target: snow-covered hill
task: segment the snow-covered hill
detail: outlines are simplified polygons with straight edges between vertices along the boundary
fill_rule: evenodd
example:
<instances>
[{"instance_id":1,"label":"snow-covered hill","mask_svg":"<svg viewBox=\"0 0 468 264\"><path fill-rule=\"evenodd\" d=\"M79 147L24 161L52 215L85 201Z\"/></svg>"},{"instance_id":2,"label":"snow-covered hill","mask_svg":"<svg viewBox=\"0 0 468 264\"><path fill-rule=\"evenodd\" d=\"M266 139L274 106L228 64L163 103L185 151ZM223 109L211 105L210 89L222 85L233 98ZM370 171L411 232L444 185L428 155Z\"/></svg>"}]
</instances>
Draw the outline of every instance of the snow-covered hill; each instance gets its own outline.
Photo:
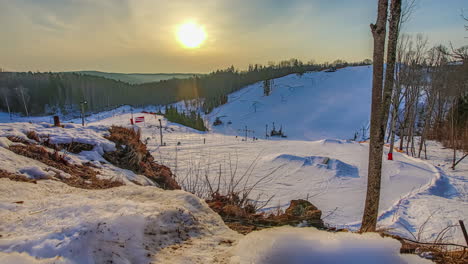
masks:
<instances>
[{"instance_id":1,"label":"snow-covered hill","mask_svg":"<svg viewBox=\"0 0 468 264\"><path fill-rule=\"evenodd\" d=\"M265 138L266 124L271 131L274 122L277 130L282 126L283 130L289 139L300 140L317 140L325 138L353 139L353 135L369 122L372 72L371 66L341 68L335 72L316 72L306 73L301 76L293 74L274 80L271 94L267 97L263 93L263 84L259 83L249 86L229 96L228 103L217 108L208 116L211 124L218 116L223 121L223 125L213 127L214 131L232 135L242 135L241 130L247 126L248 130L253 130L257 138ZM229 120L233 124L228 124Z\"/></svg>"}]
</instances>

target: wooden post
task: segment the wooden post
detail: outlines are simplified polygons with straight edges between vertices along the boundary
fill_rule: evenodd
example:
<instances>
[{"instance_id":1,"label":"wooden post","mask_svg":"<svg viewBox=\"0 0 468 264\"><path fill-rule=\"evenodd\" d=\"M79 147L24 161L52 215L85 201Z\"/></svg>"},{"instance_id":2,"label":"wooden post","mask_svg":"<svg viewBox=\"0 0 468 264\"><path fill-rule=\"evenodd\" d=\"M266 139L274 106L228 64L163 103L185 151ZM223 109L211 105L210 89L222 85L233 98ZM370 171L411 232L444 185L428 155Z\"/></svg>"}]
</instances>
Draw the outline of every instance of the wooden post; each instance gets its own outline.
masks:
<instances>
[{"instance_id":1,"label":"wooden post","mask_svg":"<svg viewBox=\"0 0 468 264\"><path fill-rule=\"evenodd\" d=\"M247 141L247 126L245 126L245 141Z\"/></svg>"},{"instance_id":2,"label":"wooden post","mask_svg":"<svg viewBox=\"0 0 468 264\"><path fill-rule=\"evenodd\" d=\"M160 128L160 141L162 147L163 145L163 140L162 127L162 123L161 119L157 119L159 120Z\"/></svg>"},{"instance_id":3,"label":"wooden post","mask_svg":"<svg viewBox=\"0 0 468 264\"><path fill-rule=\"evenodd\" d=\"M468 234L463 221L461 220L459 220L460 226L462 230L465 240L465 241L468 246Z\"/></svg>"},{"instance_id":4,"label":"wooden post","mask_svg":"<svg viewBox=\"0 0 468 264\"><path fill-rule=\"evenodd\" d=\"M60 127L61 126L59 116L54 116L53 118L54 122L54 126L56 127Z\"/></svg>"}]
</instances>

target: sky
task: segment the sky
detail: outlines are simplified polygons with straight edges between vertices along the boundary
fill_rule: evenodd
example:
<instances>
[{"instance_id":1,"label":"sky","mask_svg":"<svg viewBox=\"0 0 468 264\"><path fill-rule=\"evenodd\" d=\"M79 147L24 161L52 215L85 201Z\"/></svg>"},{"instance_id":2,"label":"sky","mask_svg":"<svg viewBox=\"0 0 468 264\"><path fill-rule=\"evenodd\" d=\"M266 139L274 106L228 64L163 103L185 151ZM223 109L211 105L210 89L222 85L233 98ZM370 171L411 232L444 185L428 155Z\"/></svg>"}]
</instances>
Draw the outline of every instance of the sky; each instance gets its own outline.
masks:
<instances>
[{"instance_id":1,"label":"sky","mask_svg":"<svg viewBox=\"0 0 468 264\"><path fill-rule=\"evenodd\" d=\"M243 70L251 63L267 64L268 62L296 58L306 61L324 62L337 60L358 61L372 57L372 37L368 26L376 19L377 0L163 0L0 0L0 67L8 71L59 71L92 70L129 73L172 73L177 72L206 73L232 65ZM465 21L461 17L462 9L468 16L468 2L464 0L417 0L417 6L408 22L404 25L404 31L411 34L423 33L429 40L431 45L452 43L456 47L468 45L468 33L464 28ZM180 44L176 35L178 27L187 22L197 23L206 32L206 39L199 47L189 49Z\"/></svg>"}]
</instances>

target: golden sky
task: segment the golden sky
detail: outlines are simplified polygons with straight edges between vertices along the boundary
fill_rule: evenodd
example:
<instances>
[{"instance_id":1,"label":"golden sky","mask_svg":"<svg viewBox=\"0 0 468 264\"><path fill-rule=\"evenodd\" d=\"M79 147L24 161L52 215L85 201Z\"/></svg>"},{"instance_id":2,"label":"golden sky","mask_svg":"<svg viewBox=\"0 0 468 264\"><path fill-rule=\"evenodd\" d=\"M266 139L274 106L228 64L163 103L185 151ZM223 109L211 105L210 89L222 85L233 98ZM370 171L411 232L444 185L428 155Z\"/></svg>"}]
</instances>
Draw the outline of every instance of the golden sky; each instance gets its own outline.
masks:
<instances>
[{"instance_id":1,"label":"golden sky","mask_svg":"<svg viewBox=\"0 0 468 264\"><path fill-rule=\"evenodd\" d=\"M13 71L53 71L96 70L114 72L190 72L203 73L233 65L245 69L249 63L263 63L292 58L321 62L339 59L355 61L371 58L372 42L369 25L375 18L376 0L239 0L235 1L221 0L201 0L195 1L165 0L0 0L0 67ZM452 42L456 45L468 44L463 26L464 22L460 17L461 9L468 6L463 0L419 0L419 6L405 29L410 33L423 33L435 44ZM187 22L195 23L206 32L205 38L198 48L187 49L178 41L177 28Z\"/></svg>"}]
</instances>

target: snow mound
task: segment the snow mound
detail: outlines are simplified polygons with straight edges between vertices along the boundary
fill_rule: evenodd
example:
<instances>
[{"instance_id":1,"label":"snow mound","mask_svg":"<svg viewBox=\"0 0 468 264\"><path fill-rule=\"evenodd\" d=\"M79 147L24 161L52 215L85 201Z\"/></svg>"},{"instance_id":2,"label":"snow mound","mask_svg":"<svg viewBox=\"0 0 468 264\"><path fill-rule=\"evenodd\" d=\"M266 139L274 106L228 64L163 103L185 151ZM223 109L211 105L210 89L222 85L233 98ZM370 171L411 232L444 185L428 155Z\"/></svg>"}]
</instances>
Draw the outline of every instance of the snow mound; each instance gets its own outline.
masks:
<instances>
[{"instance_id":1,"label":"snow mound","mask_svg":"<svg viewBox=\"0 0 468 264\"><path fill-rule=\"evenodd\" d=\"M295 264L338 264L342 263L351 264L372 264L376 263L385 264L415 264L432 263L431 261L425 260L415 255L402 255L398 253L401 246L399 241L389 238L383 238L379 235L374 233L361 234L349 233L332 233L318 230L312 227L306 228L282 227L269 229L251 233L241 240L234 250L236 256L232 258L232 263L280 264L284 263Z\"/></svg>"},{"instance_id":2,"label":"snow mound","mask_svg":"<svg viewBox=\"0 0 468 264\"><path fill-rule=\"evenodd\" d=\"M185 259L196 255L200 262L211 263L213 259L227 252L229 248L227 244L223 247L223 241L235 241L239 235L225 226L221 218L208 207L203 201L188 193L181 191L165 191L155 187L127 186L103 190L86 190L74 188L55 181L41 181L36 184L27 184L15 182L0 178L0 228L2 235L0 242L0 263L55 263L55 259L62 261L56 263L171 263L170 259L182 255ZM185 246L183 250L173 253L174 248ZM169 249L172 254L165 254ZM24 201L19 204L15 201Z\"/></svg>"},{"instance_id":3,"label":"snow mound","mask_svg":"<svg viewBox=\"0 0 468 264\"><path fill-rule=\"evenodd\" d=\"M27 138L26 134L30 131L35 131L41 139L46 140L47 138L51 144L64 144L74 142L93 145L98 152L102 155L106 151L114 151L116 147L114 143L104 138L103 135L107 133L108 127L106 126L91 126L85 127L75 124L68 124L63 128L59 127L55 127L47 123L42 122L40 123L8 123L0 124L0 137L6 137L11 136L20 138L34 143L35 142ZM5 141L0 145L7 145Z\"/></svg>"},{"instance_id":4,"label":"snow mound","mask_svg":"<svg viewBox=\"0 0 468 264\"><path fill-rule=\"evenodd\" d=\"M277 161L290 162L299 162L301 165L301 167L305 167L312 166L321 169L329 170L330 171L334 171L336 177L346 177L359 178L359 171L357 167L346 163L336 159L332 159L327 157L317 156L313 156L303 157L292 155L287 154L283 154L278 156L275 160Z\"/></svg>"}]
</instances>

